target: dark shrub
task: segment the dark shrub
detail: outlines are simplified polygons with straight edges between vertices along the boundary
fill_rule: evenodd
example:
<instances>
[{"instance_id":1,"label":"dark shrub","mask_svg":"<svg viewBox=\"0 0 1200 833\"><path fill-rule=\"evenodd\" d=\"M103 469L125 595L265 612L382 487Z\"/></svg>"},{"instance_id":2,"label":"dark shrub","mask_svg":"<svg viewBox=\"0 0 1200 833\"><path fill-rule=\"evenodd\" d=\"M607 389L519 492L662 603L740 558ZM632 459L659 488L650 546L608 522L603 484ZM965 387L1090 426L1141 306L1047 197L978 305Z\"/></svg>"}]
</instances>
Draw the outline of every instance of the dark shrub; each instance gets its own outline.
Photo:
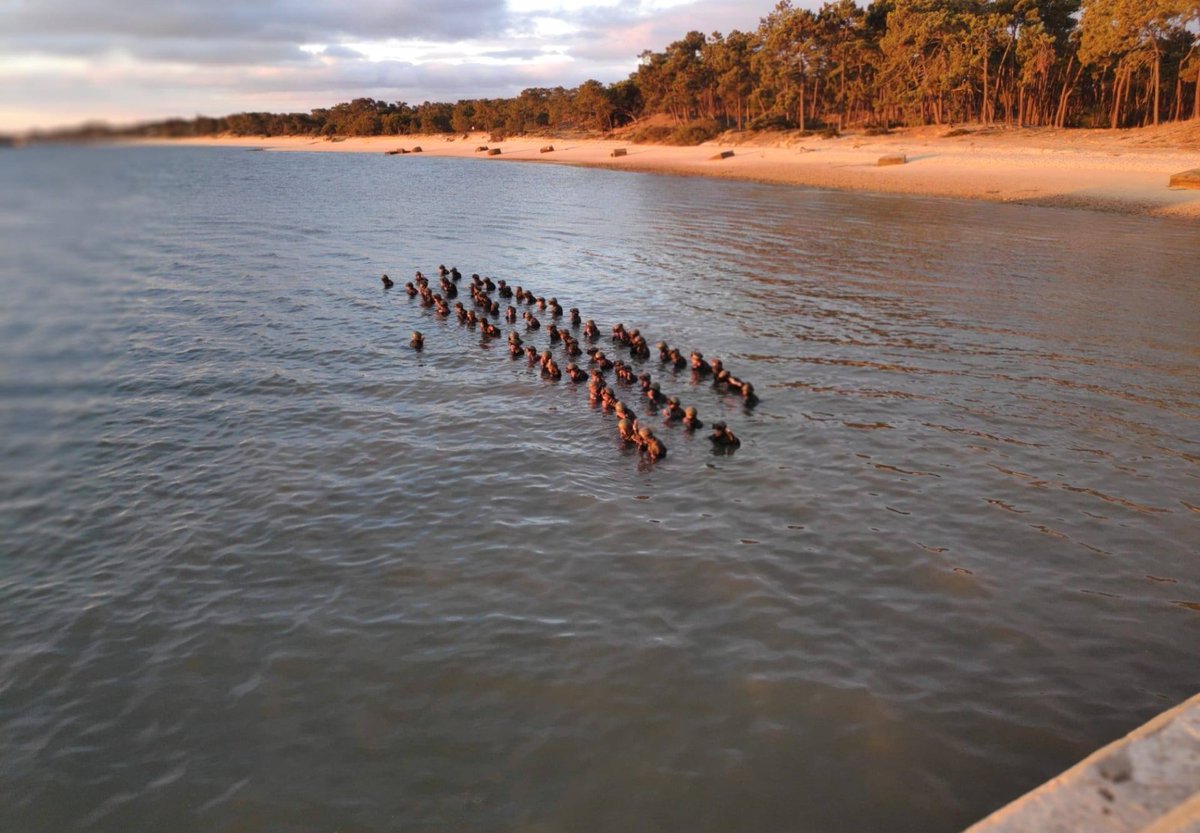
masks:
<instances>
[{"instance_id":1,"label":"dark shrub","mask_svg":"<svg viewBox=\"0 0 1200 833\"><path fill-rule=\"evenodd\" d=\"M747 127L751 130L785 130L792 129L796 126L794 122L782 116L772 115L774 116L761 116L751 120Z\"/></svg>"},{"instance_id":2,"label":"dark shrub","mask_svg":"<svg viewBox=\"0 0 1200 833\"><path fill-rule=\"evenodd\" d=\"M714 120L706 120L693 122L676 127L671 133L667 141L671 144L683 146L698 145L715 137L721 133L721 127Z\"/></svg>"},{"instance_id":3,"label":"dark shrub","mask_svg":"<svg viewBox=\"0 0 1200 833\"><path fill-rule=\"evenodd\" d=\"M641 128L634 133L631 138L634 143L646 143L653 144L666 142L672 132L672 127L664 125L655 125Z\"/></svg>"}]
</instances>

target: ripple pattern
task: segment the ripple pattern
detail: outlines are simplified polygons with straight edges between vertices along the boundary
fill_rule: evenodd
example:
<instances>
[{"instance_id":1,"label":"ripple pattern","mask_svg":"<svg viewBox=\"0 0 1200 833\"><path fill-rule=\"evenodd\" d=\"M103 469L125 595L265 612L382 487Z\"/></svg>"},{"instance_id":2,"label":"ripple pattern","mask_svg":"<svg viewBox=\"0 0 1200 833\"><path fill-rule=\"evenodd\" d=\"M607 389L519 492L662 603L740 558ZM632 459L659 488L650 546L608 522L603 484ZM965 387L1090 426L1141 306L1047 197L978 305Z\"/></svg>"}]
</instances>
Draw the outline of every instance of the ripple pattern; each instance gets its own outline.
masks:
<instances>
[{"instance_id":1,"label":"ripple pattern","mask_svg":"<svg viewBox=\"0 0 1200 833\"><path fill-rule=\"evenodd\" d=\"M1198 688L1200 610L1200 232L1193 225L1068 211L461 160L168 148L36 148L1 155L0 443L6 460L0 488L0 831L527 831L955 831ZM762 396L756 409L648 360L646 368L708 421L725 418L744 440L736 455L714 456L705 439L662 428L671 455L649 467L617 442L612 418L587 406L586 390L548 382L472 332L378 283L442 263L522 284L596 319L719 357ZM422 354L406 346L413 328L427 334Z\"/></svg>"}]
</instances>

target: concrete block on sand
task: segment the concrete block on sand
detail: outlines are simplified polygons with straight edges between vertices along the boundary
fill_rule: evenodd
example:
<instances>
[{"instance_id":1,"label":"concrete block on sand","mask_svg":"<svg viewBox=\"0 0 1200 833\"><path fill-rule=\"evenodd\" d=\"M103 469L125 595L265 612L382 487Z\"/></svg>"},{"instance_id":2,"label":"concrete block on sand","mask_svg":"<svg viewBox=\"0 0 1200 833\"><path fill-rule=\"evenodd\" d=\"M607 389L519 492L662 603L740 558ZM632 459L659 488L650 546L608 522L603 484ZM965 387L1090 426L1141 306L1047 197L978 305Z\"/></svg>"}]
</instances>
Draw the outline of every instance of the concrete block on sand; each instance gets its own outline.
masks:
<instances>
[{"instance_id":1,"label":"concrete block on sand","mask_svg":"<svg viewBox=\"0 0 1200 833\"><path fill-rule=\"evenodd\" d=\"M1057 777L1001 809L969 829L966 833L1082 833L1192 833L1200 828L1200 695L1196 695L1100 750Z\"/></svg>"},{"instance_id":2,"label":"concrete block on sand","mask_svg":"<svg viewBox=\"0 0 1200 833\"><path fill-rule=\"evenodd\" d=\"M486 145L482 145L475 148L475 152L485 152L489 150L489 147Z\"/></svg>"},{"instance_id":3,"label":"concrete block on sand","mask_svg":"<svg viewBox=\"0 0 1200 833\"><path fill-rule=\"evenodd\" d=\"M729 158L734 156L734 151L730 150L726 150L720 152L714 156L710 157L710 161L717 161Z\"/></svg>"},{"instance_id":4,"label":"concrete block on sand","mask_svg":"<svg viewBox=\"0 0 1200 833\"><path fill-rule=\"evenodd\" d=\"M1175 174L1171 176L1169 183L1169 187L1174 188L1200 189L1200 168L1197 168Z\"/></svg>"},{"instance_id":5,"label":"concrete block on sand","mask_svg":"<svg viewBox=\"0 0 1200 833\"><path fill-rule=\"evenodd\" d=\"M422 151L422 147L420 146L416 146L410 151L413 153L421 153Z\"/></svg>"},{"instance_id":6,"label":"concrete block on sand","mask_svg":"<svg viewBox=\"0 0 1200 833\"><path fill-rule=\"evenodd\" d=\"M501 149L497 148L492 148L487 151L487 156L495 156L501 154Z\"/></svg>"},{"instance_id":7,"label":"concrete block on sand","mask_svg":"<svg viewBox=\"0 0 1200 833\"><path fill-rule=\"evenodd\" d=\"M624 148L618 148L611 151L610 156L613 157L621 157L627 155L627 150Z\"/></svg>"},{"instance_id":8,"label":"concrete block on sand","mask_svg":"<svg viewBox=\"0 0 1200 833\"><path fill-rule=\"evenodd\" d=\"M547 145L540 148L540 153L548 153L554 151L554 145Z\"/></svg>"},{"instance_id":9,"label":"concrete block on sand","mask_svg":"<svg viewBox=\"0 0 1200 833\"><path fill-rule=\"evenodd\" d=\"M899 154L895 155L886 155L879 158L877 162L877 166L883 166L902 165L907 163L907 157L903 154Z\"/></svg>"}]
</instances>

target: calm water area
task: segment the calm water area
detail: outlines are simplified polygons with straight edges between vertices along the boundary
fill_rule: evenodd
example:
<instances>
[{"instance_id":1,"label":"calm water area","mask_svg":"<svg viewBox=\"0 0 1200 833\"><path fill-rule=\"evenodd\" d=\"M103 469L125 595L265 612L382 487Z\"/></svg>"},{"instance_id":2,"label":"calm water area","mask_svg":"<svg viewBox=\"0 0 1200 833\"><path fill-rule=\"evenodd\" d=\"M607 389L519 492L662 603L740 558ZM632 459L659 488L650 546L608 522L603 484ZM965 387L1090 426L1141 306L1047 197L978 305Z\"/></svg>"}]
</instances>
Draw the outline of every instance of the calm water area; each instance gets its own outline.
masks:
<instances>
[{"instance_id":1,"label":"calm water area","mask_svg":"<svg viewBox=\"0 0 1200 833\"><path fill-rule=\"evenodd\" d=\"M145 147L24 149L0 154L0 831L421 831L745 831L954 833L1200 688L1200 225L1084 212L472 160ZM518 283L597 320L606 352L613 322L721 360L761 394L755 409L653 359L639 364L707 421L725 419L744 442L734 455L716 455L705 437L662 426L669 456L652 466L618 441L613 417L588 406L585 387L547 381L495 343L407 298L402 283L441 264ZM407 346L414 328L427 336L423 353Z\"/></svg>"}]
</instances>

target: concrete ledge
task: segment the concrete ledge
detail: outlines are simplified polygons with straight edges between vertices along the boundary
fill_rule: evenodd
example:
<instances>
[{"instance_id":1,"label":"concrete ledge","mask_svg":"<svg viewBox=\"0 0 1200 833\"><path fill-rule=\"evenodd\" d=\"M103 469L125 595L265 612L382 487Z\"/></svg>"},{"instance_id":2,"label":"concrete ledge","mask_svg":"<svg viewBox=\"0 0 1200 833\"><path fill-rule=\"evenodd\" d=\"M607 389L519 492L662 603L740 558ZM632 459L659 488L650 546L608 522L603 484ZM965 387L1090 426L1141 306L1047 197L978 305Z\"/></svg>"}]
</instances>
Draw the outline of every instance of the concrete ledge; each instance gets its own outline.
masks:
<instances>
[{"instance_id":1,"label":"concrete ledge","mask_svg":"<svg viewBox=\"0 0 1200 833\"><path fill-rule=\"evenodd\" d=\"M1196 695L1086 758L1067 771L1006 806L968 829L967 833L1079 833L1200 833L1200 695Z\"/></svg>"},{"instance_id":2,"label":"concrete ledge","mask_svg":"<svg viewBox=\"0 0 1200 833\"><path fill-rule=\"evenodd\" d=\"M879 158L877 162L877 166L883 166L902 165L907 163L907 157L903 154L896 155L886 155Z\"/></svg>"}]
</instances>

